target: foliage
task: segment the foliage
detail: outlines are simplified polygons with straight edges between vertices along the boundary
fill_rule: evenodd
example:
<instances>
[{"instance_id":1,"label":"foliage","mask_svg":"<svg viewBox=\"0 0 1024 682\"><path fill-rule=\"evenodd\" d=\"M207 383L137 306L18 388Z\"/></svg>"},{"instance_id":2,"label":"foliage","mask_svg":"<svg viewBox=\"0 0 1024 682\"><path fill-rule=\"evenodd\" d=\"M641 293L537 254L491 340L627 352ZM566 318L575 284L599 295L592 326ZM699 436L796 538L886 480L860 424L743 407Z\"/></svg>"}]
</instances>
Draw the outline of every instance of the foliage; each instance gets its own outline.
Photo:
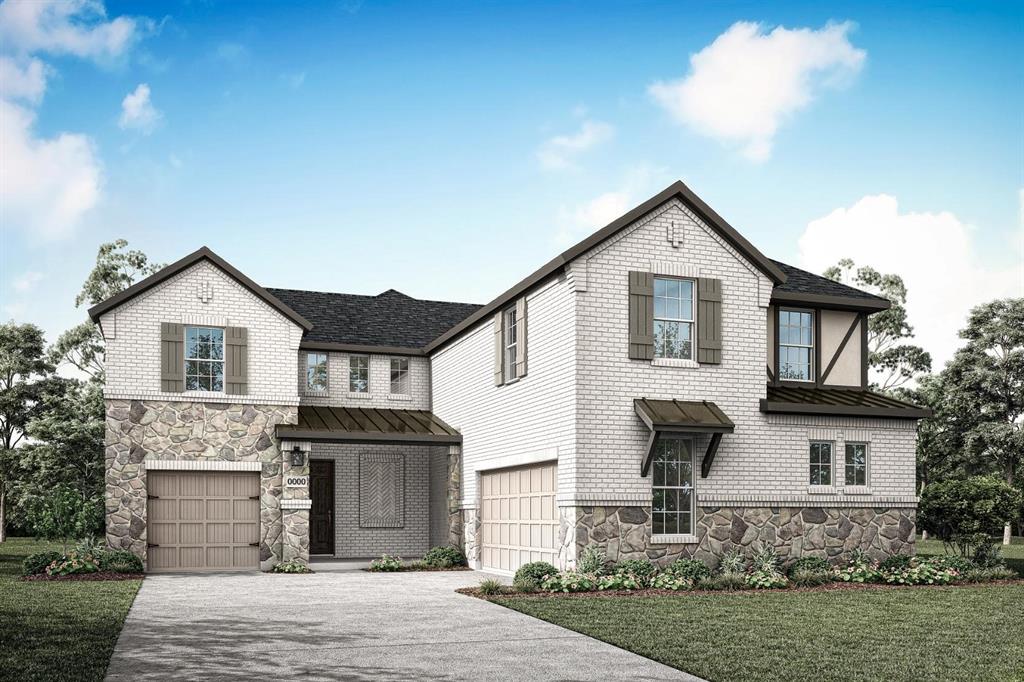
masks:
<instances>
[{"instance_id":1,"label":"foliage","mask_svg":"<svg viewBox=\"0 0 1024 682\"><path fill-rule=\"evenodd\" d=\"M144 569L142 559L134 553L127 550L104 549L96 555L98 559L101 570L117 573L143 573Z\"/></svg>"},{"instance_id":2,"label":"foliage","mask_svg":"<svg viewBox=\"0 0 1024 682\"><path fill-rule=\"evenodd\" d=\"M466 565L466 559L462 551L457 548L449 546L439 546L431 548L423 557L422 562L426 565L433 568L448 568Z\"/></svg>"},{"instance_id":3,"label":"foliage","mask_svg":"<svg viewBox=\"0 0 1024 682\"><path fill-rule=\"evenodd\" d=\"M785 575L779 571L765 568L753 569L746 575L746 584L751 587L757 589L769 589L786 587L789 582Z\"/></svg>"},{"instance_id":4,"label":"foliage","mask_svg":"<svg viewBox=\"0 0 1024 682\"><path fill-rule=\"evenodd\" d=\"M76 551L71 551L61 558L55 561L48 566L46 570L47 575L54 577L59 576L93 573L100 571L100 567L98 559L91 554L83 554Z\"/></svg>"},{"instance_id":5,"label":"foliage","mask_svg":"<svg viewBox=\"0 0 1024 682\"><path fill-rule=\"evenodd\" d=\"M790 570L789 577L792 584L798 587L813 587L833 582L835 578L831 570L823 570L811 568L798 568Z\"/></svg>"},{"instance_id":6,"label":"foliage","mask_svg":"<svg viewBox=\"0 0 1024 682\"><path fill-rule=\"evenodd\" d=\"M505 591L505 587L503 583L495 579L486 579L481 581L478 588L481 594L488 595L494 595L499 594Z\"/></svg>"},{"instance_id":7,"label":"foliage","mask_svg":"<svg viewBox=\"0 0 1024 682\"><path fill-rule=\"evenodd\" d=\"M909 323L906 309L907 291L902 278L895 274L883 274L868 265L857 268L851 259L841 259L837 265L829 268L823 273L825 277L857 287L888 299L892 306L888 309L871 315L868 319L868 364L882 380L872 386L882 391L891 391L906 384L916 376L929 372L931 368L931 356L919 346L904 342L914 337L913 329Z\"/></svg>"},{"instance_id":8,"label":"foliage","mask_svg":"<svg viewBox=\"0 0 1024 682\"><path fill-rule=\"evenodd\" d=\"M384 554L380 558L372 560L369 566L369 571L380 572L392 572L402 570L403 565L401 558Z\"/></svg>"},{"instance_id":9,"label":"foliage","mask_svg":"<svg viewBox=\"0 0 1024 682\"><path fill-rule=\"evenodd\" d=\"M1005 580L1015 580L1021 577L1013 570L1005 566L984 567L978 567L972 568L962 573L961 578L963 582L972 583L980 583Z\"/></svg>"},{"instance_id":10,"label":"foliage","mask_svg":"<svg viewBox=\"0 0 1024 682\"><path fill-rule=\"evenodd\" d=\"M972 560L975 565L982 568L991 568L1005 566L1005 562L1002 556L1001 548L998 544L992 543L988 537L984 536L975 544L975 548Z\"/></svg>"},{"instance_id":11,"label":"foliage","mask_svg":"<svg viewBox=\"0 0 1024 682\"><path fill-rule=\"evenodd\" d=\"M590 574L585 574L575 571L564 571L545 577L540 585L544 590L555 592L580 592L593 591L598 586L598 577Z\"/></svg>"},{"instance_id":12,"label":"foliage","mask_svg":"<svg viewBox=\"0 0 1024 682\"><path fill-rule=\"evenodd\" d=\"M724 590L729 591L747 589L746 574L742 572L730 571L724 571L707 578L701 579L696 585L697 589L710 590Z\"/></svg>"},{"instance_id":13,"label":"foliage","mask_svg":"<svg viewBox=\"0 0 1024 682\"><path fill-rule=\"evenodd\" d=\"M24 575L34 575L43 573L50 564L63 559L63 553L58 551L48 551L38 552L30 555L23 560L22 565Z\"/></svg>"},{"instance_id":14,"label":"foliage","mask_svg":"<svg viewBox=\"0 0 1024 682\"><path fill-rule=\"evenodd\" d=\"M605 552L600 546L594 545L588 545L581 553L577 561L576 566L580 572L598 575L602 575L608 572L608 566L609 562Z\"/></svg>"},{"instance_id":15,"label":"foliage","mask_svg":"<svg viewBox=\"0 0 1024 682\"><path fill-rule=\"evenodd\" d=\"M97 555L106 549L106 544L93 535L89 535L76 542L74 550L82 554Z\"/></svg>"},{"instance_id":16,"label":"foliage","mask_svg":"<svg viewBox=\"0 0 1024 682\"><path fill-rule=\"evenodd\" d=\"M726 553L722 558L719 564L718 569L720 573L744 573L746 569L746 559L742 552L736 548Z\"/></svg>"},{"instance_id":17,"label":"foliage","mask_svg":"<svg viewBox=\"0 0 1024 682\"><path fill-rule=\"evenodd\" d=\"M635 577L638 583L643 587L649 586L654 577L657 572L657 568L649 559L628 559L617 563L613 572L617 575L629 575Z\"/></svg>"},{"instance_id":18,"label":"foliage","mask_svg":"<svg viewBox=\"0 0 1024 682\"><path fill-rule=\"evenodd\" d=\"M910 560L906 562L893 562L888 568L883 565L879 567L880 580L889 584L911 585L932 584L949 584L959 579L960 575L958 571L945 565L941 562L913 557L906 557Z\"/></svg>"},{"instance_id":19,"label":"foliage","mask_svg":"<svg viewBox=\"0 0 1024 682\"><path fill-rule=\"evenodd\" d=\"M664 571L657 575L652 582L651 586L657 589L678 590L689 590L693 589L698 579L681 573L676 573L669 571ZM710 571L705 575L700 576L700 579L710 578Z\"/></svg>"},{"instance_id":20,"label":"foliage","mask_svg":"<svg viewBox=\"0 0 1024 682\"><path fill-rule=\"evenodd\" d=\"M39 537L48 540L59 541L66 548L70 539L87 535L102 523L103 507L102 499L98 497L83 499L80 493L66 484L57 484L47 494L34 498L27 511L27 518Z\"/></svg>"},{"instance_id":21,"label":"foliage","mask_svg":"<svg viewBox=\"0 0 1024 682\"><path fill-rule=\"evenodd\" d=\"M665 568L661 575L668 575L680 578L688 579L692 582L711 576L712 572L710 568L702 561L698 559L686 559L682 558L677 560Z\"/></svg>"},{"instance_id":22,"label":"foliage","mask_svg":"<svg viewBox=\"0 0 1024 682\"><path fill-rule=\"evenodd\" d=\"M879 564L879 569L883 571L903 570L913 564L914 558L913 556L902 554L895 554L888 557Z\"/></svg>"},{"instance_id":23,"label":"foliage","mask_svg":"<svg viewBox=\"0 0 1024 682\"><path fill-rule=\"evenodd\" d=\"M835 574L839 581L855 583L873 583L882 581L882 575L878 569L878 565L862 549L855 549L850 553L850 557L846 565L836 569Z\"/></svg>"},{"instance_id":24,"label":"foliage","mask_svg":"<svg viewBox=\"0 0 1024 682\"><path fill-rule=\"evenodd\" d=\"M918 520L920 525L948 545L955 547L964 556L974 553L981 544L991 544L990 536L1000 532L1003 526L1020 511L1020 492L995 477L976 476L962 480L950 480L933 483L924 489L918 509Z\"/></svg>"},{"instance_id":25,"label":"foliage","mask_svg":"<svg viewBox=\"0 0 1024 682\"><path fill-rule=\"evenodd\" d=\"M650 583L631 573L623 573L617 572L610 575L597 576L597 590L633 590L642 589L648 586Z\"/></svg>"},{"instance_id":26,"label":"foliage","mask_svg":"<svg viewBox=\"0 0 1024 682\"><path fill-rule=\"evenodd\" d=\"M789 568L789 573L791 577L793 573L801 571L822 572L830 571L831 567L827 560L823 558L811 556L804 556L794 561Z\"/></svg>"},{"instance_id":27,"label":"foliage","mask_svg":"<svg viewBox=\"0 0 1024 682\"><path fill-rule=\"evenodd\" d=\"M298 559L293 559L278 563L272 567L271 572L275 573L296 574L309 574L313 572L305 562Z\"/></svg>"},{"instance_id":28,"label":"foliage","mask_svg":"<svg viewBox=\"0 0 1024 682\"><path fill-rule=\"evenodd\" d=\"M947 554L943 555L928 557L938 565L955 570L960 573L963 574L978 568L976 564L970 559L960 555L954 554Z\"/></svg>"},{"instance_id":29,"label":"foliage","mask_svg":"<svg viewBox=\"0 0 1024 682\"><path fill-rule=\"evenodd\" d=\"M541 588L545 578L554 575L558 573L557 569L549 563L541 561L524 564L516 571L513 582L513 586L520 591L533 591Z\"/></svg>"}]
</instances>

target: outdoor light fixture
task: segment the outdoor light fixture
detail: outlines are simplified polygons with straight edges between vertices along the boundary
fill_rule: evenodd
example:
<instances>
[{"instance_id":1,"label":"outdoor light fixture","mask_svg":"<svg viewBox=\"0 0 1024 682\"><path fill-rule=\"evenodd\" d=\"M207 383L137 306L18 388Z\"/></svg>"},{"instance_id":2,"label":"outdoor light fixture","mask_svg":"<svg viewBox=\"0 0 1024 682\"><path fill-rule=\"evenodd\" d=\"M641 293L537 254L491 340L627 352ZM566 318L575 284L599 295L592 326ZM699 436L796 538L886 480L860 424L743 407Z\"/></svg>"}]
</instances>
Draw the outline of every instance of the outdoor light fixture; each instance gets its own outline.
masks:
<instances>
[{"instance_id":1,"label":"outdoor light fixture","mask_svg":"<svg viewBox=\"0 0 1024 682\"><path fill-rule=\"evenodd\" d=\"M299 446L294 446L291 452L291 465L294 467L300 467L304 466L305 462L305 454Z\"/></svg>"}]
</instances>

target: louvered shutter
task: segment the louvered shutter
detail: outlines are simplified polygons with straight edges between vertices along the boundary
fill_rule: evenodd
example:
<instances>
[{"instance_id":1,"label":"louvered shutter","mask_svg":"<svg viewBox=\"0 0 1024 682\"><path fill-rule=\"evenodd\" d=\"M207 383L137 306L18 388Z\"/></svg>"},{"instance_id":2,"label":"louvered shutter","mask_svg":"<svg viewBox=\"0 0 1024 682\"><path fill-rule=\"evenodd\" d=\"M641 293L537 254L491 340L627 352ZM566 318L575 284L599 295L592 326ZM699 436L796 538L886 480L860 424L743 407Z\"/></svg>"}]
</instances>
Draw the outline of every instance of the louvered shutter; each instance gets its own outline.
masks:
<instances>
[{"instance_id":1,"label":"louvered shutter","mask_svg":"<svg viewBox=\"0 0 1024 682\"><path fill-rule=\"evenodd\" d=\"M721 364L722 334L722 308L721 281L717 279L700 278L698 282L697 331L697 359L700 364Z\"/></svg>"},{"instance_id":2,"label":"louvered shutter","mask_svg":"<svg viewBox=\"0 0 1024 682\"><path fill-rule=\"evenodd\" d=\"M504 376L503 369L503 358L504 354L503 339L503 313L499 311L494 317L494 384L498 386L502 385Z\"/></svg>"},{"instance_id":3,"label":"louvered shutter","mask_svg":"<svg viewBox=\"0 0 1024 682\"><path fill-rule=\"evenodd\" d=\"M629 358L634 359L649 360L654 358L654 323L653 319L654 309L654 301L653 290L654 276L652 272L636 271L629 271Z\"/></svg>"},{"instance_id":4,"label":"louvered shutter","mask_svg":"<svg viewBox=\"0 0 1024 682\"><path fill-rule=\"evenodd\" d=\"M525 295L516 302L516 375L519 379L527 374L527 310Z\"/></svg>"},{"instance_id":5,"label":"louvered shutter","mask_svg":"<svg viewBox=\"0 0 1024 682\"><path fill-rule=\"evenodd\" d=\"M244 395L248 393L247 376L248 372L247 345L247 329L239 327L226 327L224 332L225 373L224 382L225 394L236 395Z\"/></svg>"},{"instance_id":6,"label":"louvered shutter","mask_svg":"<svg viewBox=\"0 0 1024 682\"><path fill-rule=\"evenodd\" d=\"M167 393L179 393L184 392L184 325L175 323L161 323L161 391Z\"/></svg>"}]
</instances>

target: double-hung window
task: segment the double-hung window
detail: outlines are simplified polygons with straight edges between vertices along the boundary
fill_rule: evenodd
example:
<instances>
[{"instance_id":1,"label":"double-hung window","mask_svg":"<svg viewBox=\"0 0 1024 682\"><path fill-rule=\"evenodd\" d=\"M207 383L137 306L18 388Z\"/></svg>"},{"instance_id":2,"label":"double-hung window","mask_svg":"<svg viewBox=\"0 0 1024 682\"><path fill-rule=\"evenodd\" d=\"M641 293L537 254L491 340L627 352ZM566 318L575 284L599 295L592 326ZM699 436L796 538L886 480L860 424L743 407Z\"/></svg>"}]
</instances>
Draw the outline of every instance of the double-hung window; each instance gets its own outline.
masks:
<instances>
[{"instance_id":1,"label":"double-hung window","mask_svg":"<svg viewBox=\"0 0 1024 682\"><path fill-rule=\"evenodd\" d=\"M400 358L391 358L390 365L390 394L409 394L409 359L404 357Z\"/></svg>"},{"instance_id":2,"label":"double-hung window","mask_svg":"<svg viewBox=\"0 0 1024 682\"><path fill-rule=\"evenodd\" d=\"M504 380L507 382L517 379L517 352L518 348L517 327L517 312L515 307L511 307L504 312L503 331L503 346Z\"/></svg>"},{"instance_id":3,"label":"double-hung window","mask_svg":"<svg viewBox=\"0 0 1024 682\"><path fill-rule=\"evenodd\" d=\"M685 279L654 277L654 354L655 358L693 359L694 317L694 281Z\"/></svg>"},{"instance_id":4,"label":"double-hung window","mask_svg":"<svg viewBox=\"0 0 1024 682\"><path fill-rule=\"evenodd\" d=\"M326 353L311 352L306 354L306 387L309 392L326 392L328 389L328 357Z\"/></svg>"},{"instance_id":5,"label":"double-hung window","mask_svg":"<svg viewBox=\"0 0 1024 682\"><path fill-rule=\"evenodd\" d=\"M349 392L356 393L367 393L369 384L368 376L369 360L368 356L361 356L353 355L349 357Z\"/></svg>"},{"instance_id":6,"label":"double-hung window","mask_svg":"<svg viewBox=\"0 0 1024 682\"><path fill-rule=\"evenodd\" d=\"M191 391L223 391L224 367L224 330L219 328L201 327L186 327L184 356L185 362L185 389Z\"/></svg>"},{"instance_id":7,"label":"double-hung window","mask_svg":"<svg viewBox=\"0 0 1024 682\"><path fill-rule=\"evenodd\" d=\"M862 486L867 485L867 443L847 442L845 445L845 484L851 486Z\"/></svg>"},{"instance_id":8,"label":"double-hung window","mask_svg":"<svg viewBox=\"0 0 1024 682\"><path fill-rule=\"evenodd\" d=\"M826 441L812 441L810 444L810 485L831 486L832 484L833 452L834 446L832 442Z\"/></svg>"},{"instance_id":9,"label":"double-hung window","mask_svg":"<svg viewBox=\"0 0 1024 682\"><path fill-rule=\"evenodd\" d=\"M813 312L781 309L779 313L779 378L783 380L800 381L814 381L813 359L814 353Z\"/></svg>"},{"instance_id":10,"label":"double-hung window","mask_svg":"<svg viewBox=\"0 0 1024 682\"><path fill-rule=\"evenodd\" d=\"M652 515L654 535L693 534L694 510L695 501L693 479L693 441L686 439L663 438L657 442L653 468L653 481L652 488L653 496Z\"/></svg>"}]
</instances>

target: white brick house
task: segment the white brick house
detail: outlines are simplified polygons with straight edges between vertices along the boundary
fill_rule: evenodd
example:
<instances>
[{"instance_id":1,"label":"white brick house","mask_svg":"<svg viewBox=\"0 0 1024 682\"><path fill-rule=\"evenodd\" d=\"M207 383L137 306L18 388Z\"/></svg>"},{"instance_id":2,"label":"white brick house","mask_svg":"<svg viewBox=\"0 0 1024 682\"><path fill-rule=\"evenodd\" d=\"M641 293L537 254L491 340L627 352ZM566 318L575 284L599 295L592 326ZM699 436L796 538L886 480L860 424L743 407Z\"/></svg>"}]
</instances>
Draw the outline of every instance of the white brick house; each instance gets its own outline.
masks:
<instances>
[{"instance_id":1,"label":"white brick house","mask_svg":"<svg viewBox=\"0 0 1024 682\"><path fill-rule=\"evenodd\" d=\"M660 562L691 554L715 561L726 549L773 544L783 556L837 556L858 546L878 556L914 550L916 420L928 412L867 390L867 318L889 302L766 258L684 185L676 183L548 263L485 306L417 300L395 291L365 296L261 288L205 247L89 311L107 339L107 443L108 541L143 555L150 570L268 568L282 560L320 555L363 558L386 552L413 557L440 543L462 546L474 567L507 572L532 559L569 566L584 546L597 543L614 559L644 556Z\"/></svg>"}]
</instances>

